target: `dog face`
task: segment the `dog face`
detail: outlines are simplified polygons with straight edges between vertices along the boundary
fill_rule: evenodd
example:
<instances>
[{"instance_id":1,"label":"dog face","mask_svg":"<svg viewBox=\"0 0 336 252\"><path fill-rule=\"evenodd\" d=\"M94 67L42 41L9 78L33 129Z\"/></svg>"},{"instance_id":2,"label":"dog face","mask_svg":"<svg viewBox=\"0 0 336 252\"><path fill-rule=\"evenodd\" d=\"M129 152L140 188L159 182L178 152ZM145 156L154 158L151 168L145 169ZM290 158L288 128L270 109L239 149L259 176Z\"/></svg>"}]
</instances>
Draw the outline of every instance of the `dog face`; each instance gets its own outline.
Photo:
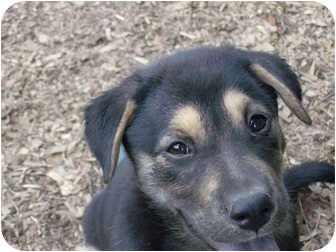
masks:
<instances>
[{"instance_id":1,"label":"dog face","mask_svg":"<svg viewBox=\"0 0 336 252\"><path fill-rule=\"evenodd\" d=\"M103 168L105 179L109 181L117 161L120 142L124 143L126 150L134 165L141 189L161 207L168 209L179 217L184 228L213 248L225 249L229 243L241 244L259 237L268 237L281 225L288 212L288 197L282 181L282 155L285 145L279 124L276 99L278 94L301 120L310 124L310 118L301 105L301 90L295 75L284 61L278 57L263 53L244 51L232 48L201 48L182 52L165 58L137 72L127 79L118 87L107 92L93 101L86 111L86 135L90 146Z\"/></svg>"}]
</instances>

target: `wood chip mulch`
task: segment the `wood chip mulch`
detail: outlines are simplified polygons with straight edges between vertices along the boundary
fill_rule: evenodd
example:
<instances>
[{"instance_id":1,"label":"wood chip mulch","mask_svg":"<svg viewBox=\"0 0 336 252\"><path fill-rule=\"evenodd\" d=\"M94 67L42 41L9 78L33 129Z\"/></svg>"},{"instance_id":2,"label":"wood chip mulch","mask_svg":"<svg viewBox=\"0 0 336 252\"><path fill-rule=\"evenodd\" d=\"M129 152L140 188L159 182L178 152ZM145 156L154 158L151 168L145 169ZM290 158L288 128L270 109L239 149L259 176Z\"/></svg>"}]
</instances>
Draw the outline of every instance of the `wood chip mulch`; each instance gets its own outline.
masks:
<instances>
[{"instance_id":1,"label":"wood chip mulch","mask_svg":"<svg viewBox=\"0 0 336 252\"><path fill-rule=\"evenodd\" d=\"M178 48L205 45L221 45L230 43L240 47L276 53L287 59L299 75L304 91L304 104L313 119L313 127L304 126L284 105L280 103L280 114L287 145L285 160L287 164L296 164L308 159L326 160L334 164L335 140L334 30L334 21L331 13L321 4L309 2L106 2L20 2L9 8L2 19L2 41L1 132L2 142L1 151L2 193L1 222L3 235L10 245L22 250L71 250L83 248L81 218L85 207L91 199L91 195L102 187L101 173L96 161L90 153L83 137L83 108L89 100L124 77L133 69L163 54L169 53ZM318 183L309 187L300 194L299 202L301 239L304 250L316 250L327 244L334 232L334 185Z\"/></svg>"}]
</instances>

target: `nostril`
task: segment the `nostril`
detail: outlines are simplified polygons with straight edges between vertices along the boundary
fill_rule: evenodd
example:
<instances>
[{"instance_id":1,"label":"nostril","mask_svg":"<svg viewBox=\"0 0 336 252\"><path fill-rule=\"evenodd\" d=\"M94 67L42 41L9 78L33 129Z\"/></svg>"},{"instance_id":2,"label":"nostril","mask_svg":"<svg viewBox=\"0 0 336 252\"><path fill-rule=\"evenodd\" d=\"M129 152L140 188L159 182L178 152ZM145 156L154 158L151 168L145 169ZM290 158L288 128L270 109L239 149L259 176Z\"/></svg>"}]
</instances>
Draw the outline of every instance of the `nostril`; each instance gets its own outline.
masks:
<instances>
[{"instance_id":1,"label":"nostril","mask_svg":"<svg viewBox=\"0 0 336 252\"><path fill-rule=\"evenodd\" d=\"M240 222L248 220L249 218L248 214L244 213L235 213L233 212L230 216L232 219L238 222Z\"/></svg>"},{"instance_id":2,"label":"nostril","mask_svg":"<svg viewBox=\"0 0 336 252\"><path fill-rule=\"evenodd\" d=\"M237 225L244 229L257 230L269 221L271 214L273 210L273 204L270 198L266 195L261 193L256 194L246 198L240 198L239 200L235 201L231 208L230 217Z\"/></svg>"},{"instance_id":3,"label":"nostril","mask_svg":"<svg viewBox=\"0 0 336 252\"><path fill-rule=\"evenodd\" d=\"M261 214L265 216L270 215L273 209L273 207L271 206L266 206L268 207L264 207L261 212Z\"/></svg>"},{"instance_id":4,"label":"nostril","mask_svg":"<svg viewBox=\"0 0 336 252\"><path fill-rule=\"evenodd\" d=\"M247 215L241 214L243 215L237 215L233 217L231 215L232 220L234 220L236 224L237 224L242 227L243 227L249 224L250 220L250 217Z\"/></svg>"},{"instance_id":5,"label":"nostril","mask_svg":"<svg viewBox=\"0 0 336 252\"><path fill-rule=\"evenodd\" d=\"M230 218L239 226L244 228L245 226L249 226L249 223L250 225L252 219L254 218L253 213L249 212L248 209L242 208L241 209L239 205L237 206L232 209L230 214Z\"/></svg>"},{"instance_id":6,"label":"nostril","mask_svg":"<svg viewBox=\"0 0 336 252\"><path fill-rule=\"evenodd\" d=\"M234 218L236 221L242 221L247 219L247 216L245 215L239 215Z\"/></svg>"},{"instance_id":7,"label":"nostril","mask_svg":"<svg viewBox=\"0 0 336 252\"><path fill-rule=\"evenodd\" d=\"M274 207L274 206L270 199L268 197L261 206L262 206L260 212L261 217L268 218L270 217L273 211Z\"/></svg>"}]
</instances>

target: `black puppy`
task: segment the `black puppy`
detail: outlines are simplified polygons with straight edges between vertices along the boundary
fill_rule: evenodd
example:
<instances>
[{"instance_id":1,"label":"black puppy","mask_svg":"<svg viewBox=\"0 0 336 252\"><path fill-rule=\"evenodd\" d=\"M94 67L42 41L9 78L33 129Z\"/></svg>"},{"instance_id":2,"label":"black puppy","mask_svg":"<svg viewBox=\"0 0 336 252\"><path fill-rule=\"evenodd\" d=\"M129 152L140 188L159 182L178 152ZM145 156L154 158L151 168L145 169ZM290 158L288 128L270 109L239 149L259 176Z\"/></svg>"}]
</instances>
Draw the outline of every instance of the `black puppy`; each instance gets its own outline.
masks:
<instances>
[{"instance_id":1,"label":"black puppy","mask_svg":"<svg viewBox=\"0 0 336 252\"><path fill-rule=\"evenodd\" d=\"M87 244L102 250L299 250L299 243L294 210L288 193L294 193L301 187L316 181L334 181L334 168L329 164L316 162L308 163L282 173L282 159L285 143L278 121L277 96L281 97L296 116L307 124L311 124L311 120L301 104L301 89L296 76L283 59L266 53L245 51L229 47L222 48L209 47L183 51L154 63L128 77L117 87L96 98L87 108L85 113L87 142L103 168L104 179L108 184L107 188L95 196L85 213L84 226ZM124 145L128 158L121 163L112 178L117 163L121 141Z\"/></svg>"}]
</instances>

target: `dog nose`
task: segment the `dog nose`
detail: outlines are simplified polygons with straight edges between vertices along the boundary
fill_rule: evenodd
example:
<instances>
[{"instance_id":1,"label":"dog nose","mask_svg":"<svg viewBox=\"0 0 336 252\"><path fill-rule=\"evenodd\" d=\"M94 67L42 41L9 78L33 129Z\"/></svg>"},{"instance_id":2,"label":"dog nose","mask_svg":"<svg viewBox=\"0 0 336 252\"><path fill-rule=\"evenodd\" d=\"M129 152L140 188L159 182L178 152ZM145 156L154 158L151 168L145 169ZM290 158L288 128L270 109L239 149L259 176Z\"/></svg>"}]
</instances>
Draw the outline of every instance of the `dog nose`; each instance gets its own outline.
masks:
<instances>
[{"instance_id":1,"label":"dog nose","mask_svg":"<svg viewBox=\"0 0 336 252\"><path fill-rule=\"evenodd\" d=\"M272 213L274 206L270 198L266 194L258 193L251 196L237 200L233 203L232 208L230 214L230 218L240 227L244 229L257 231L265 224L268 222Z\"/></svg>"}]
</instances>

